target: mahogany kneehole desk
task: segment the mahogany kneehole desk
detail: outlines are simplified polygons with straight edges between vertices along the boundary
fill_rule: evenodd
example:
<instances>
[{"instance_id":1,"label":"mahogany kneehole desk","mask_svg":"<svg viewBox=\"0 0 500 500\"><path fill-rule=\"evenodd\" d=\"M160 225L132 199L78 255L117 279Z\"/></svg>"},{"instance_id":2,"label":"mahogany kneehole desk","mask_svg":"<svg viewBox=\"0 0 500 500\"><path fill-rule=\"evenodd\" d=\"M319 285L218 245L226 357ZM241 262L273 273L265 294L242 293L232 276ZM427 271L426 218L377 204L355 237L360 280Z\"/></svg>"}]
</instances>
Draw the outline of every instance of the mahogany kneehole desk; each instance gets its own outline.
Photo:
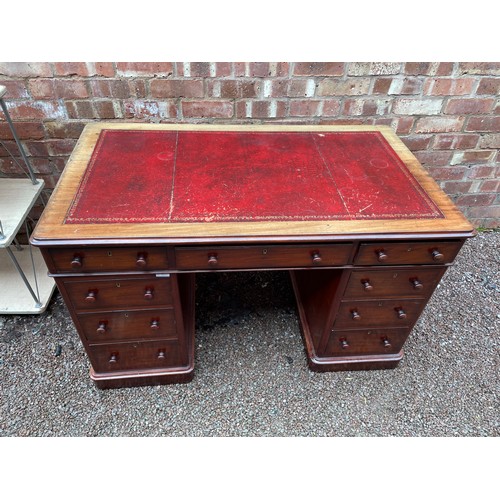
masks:
<instances>
[{"instance_id":1,"label":"mahogany kneehole desk","mask_svg":"<svg viewBox=\"0 0 500 500\"><path fill-rule=\"evenodd\" d=\"M32 236L32 243L40 247L50 272L56 281L87 352L91 365L91 377L100 388L183 382L191 380L194 369L194 285L196 272L289 269L295 293L309 368L321 371L394 368L402 358L404 342L444 273L474 229L388 126L239 126L120 124L95 123L87 125Z\"/></svg>"}]
</instances>

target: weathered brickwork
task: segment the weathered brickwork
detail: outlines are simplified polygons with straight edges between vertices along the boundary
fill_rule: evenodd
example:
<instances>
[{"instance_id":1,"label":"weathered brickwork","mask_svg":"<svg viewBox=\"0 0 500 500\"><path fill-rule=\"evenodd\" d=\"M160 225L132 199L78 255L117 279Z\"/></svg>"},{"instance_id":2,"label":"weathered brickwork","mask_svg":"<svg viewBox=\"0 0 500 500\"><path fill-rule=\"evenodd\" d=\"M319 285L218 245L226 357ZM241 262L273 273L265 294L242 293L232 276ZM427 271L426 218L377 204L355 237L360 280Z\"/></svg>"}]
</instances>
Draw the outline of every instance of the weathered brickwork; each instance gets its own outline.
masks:
<instances>
[{"instance_id":1,"label":"weathered brickwork","mask_svg":"<svg viewBox=\"0 0 500 500\"><path fill-rule=\"evenodd\" d=\"M500 212L500 103L500 63L487 62L219 62L22 62L18 63L0 63L0 83L7 88L6 103L38 176L45 179L48 192L54 187L85 123L96 120L181 123L377 124L391 126L463 212L478 227L498 228ZM0 176L22 175L14 161L0 147ZM14 153L15 146L4 118L0 114L0 140Z\"/></svg>"}]
</instances>

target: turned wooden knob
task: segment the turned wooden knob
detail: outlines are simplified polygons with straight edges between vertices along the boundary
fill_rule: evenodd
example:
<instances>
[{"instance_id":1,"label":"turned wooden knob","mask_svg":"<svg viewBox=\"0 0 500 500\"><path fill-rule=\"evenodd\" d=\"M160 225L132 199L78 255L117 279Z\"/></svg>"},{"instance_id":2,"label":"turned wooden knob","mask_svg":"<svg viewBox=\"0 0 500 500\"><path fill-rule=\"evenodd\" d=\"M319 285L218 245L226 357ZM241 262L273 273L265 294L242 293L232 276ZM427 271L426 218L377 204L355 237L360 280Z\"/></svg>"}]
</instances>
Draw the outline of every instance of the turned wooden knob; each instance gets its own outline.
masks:
<instances>
[{"instance_id":1,"label":"turned wooden knob","mask_svg":"<svg viewBox=\"0 0 500 500\"><path fill-rule=\"evenodd\" d=\"M346 349L349 348L349 343L348 343L346 338L343 338L339 339L339 340L342 349Z\"/></svg>"},{"instance_id":2,"label":"turned wooden knob","mask_svg":"<svg viewBox=\"0 0 500 500\"><path fill-rule=\"evenodd\" d=\"M97 333L102 334L106 333L107 329L107 323L105 322L100 322L96 330Z\"/></svg>"},{"instance_id":3,"label":"turned wooden knob","mask_svg":"<svg viewBox=\"0 0 500 500\"><path fill-rule=\"evenodd\" d=\"M155 330L159 329L159 320L157 319L152 319L150 324L150 328Z\"/></svg>"},{"instance_id":4,"label":"turned wooden knob","mask_svg":"<svg viewBox=\"0 0 500 500\"><path fill-rule=\"evenodd\" d=\"M116 363L118 360L118 353L113 353L110 355L109 362L110 363Z\"/></svg>"},{"instance_id":5,"label":"turned wooden knob","mask_svg":"<svg viewBox=\"0 0 500 500\"><path fill-rule=\"evenodd\" d=\"M97 295L98 291L96 290L89 290L86 297L85 298L85 302L90 303L94 303L96 300Z\"/></svg>"},{"instance_id":6,"label":"turned wooden knob","mask_svg":"<svg viewBox=\"0 0 500 500\"><path fill-rule=\"evenodd\" d=\"M418 278L412 278L410 280L413 286L413 288L419 290L423 289L423 286L422 282L419 281Z\"/></svg>"},{"instance_id":7,"label":"turned wooden knob","mask_svg":"<svg viewBox=\"0 0 500 500\"><path fill-rule=\"evenodd\" d=\"M368 279L366 280L362 280L363 289L368 292L373 290L373 287Z\"/></svg>"},{"instance_id":8,"label":"turned wooden knob","mask_svg":"<svg viewBox=\"0 0 500 500\"><path fill-rule=\"evenodd\" d=\"M208 257L208 264L212 266L214 266L218 264L217 254L209 254Z\"/></svg>"},{"instance_id":9,"label":"turned wooden knob","mask_svg":"<svg viewBox=\"0 0 500 500\"><path fill-rule=\"evenodd\" d=\"M407 316L405 312L402 308L397 308L396 310L398 318L401 319L405 319Z\"/></svg>"},{"instance_id":10,"label":"turned wooden knob","mask_svg":"<svg viewBox=\"0 0 500 500\"><path fill-rule=\"evenodd\" d=\"M83 262L83 258L79 255L74 255L74 256L71 262L71 267L75 269L83 267L82 266Z\"/></svg>"},{"instance_id":11,"label":"turned wooden knob","mask_svg":"<svg viewBox=\"0 0 500 500\"><path fill-rule=\"evenodd\" d=\"M136 265L139 267L145 267L147 262L146 261L146 254L144 253L139 253L137 254Z\"/></svg>"},{"instance_id":12,"label":"turned wooden knob","mask_svg":"<svg viewBox=\"0 0 500 500\"><path fill-rule=\"evenodd\" d=\"M158 355L158 359L162 360L166 359L166 354L165 350L159 350Z\"/></svg>"},{"instance_id":13,"label":"turned wooden knob","mask_svg":"<svg viewBox=\"0 0 500 500\"><path fill-rule=\"evenodd\" d=\"M391 346L391 344L387 337L382 337L382 343L385 349L386 348L390 348Z\"/></svg>"},{"instance_id":14,"label":"turned wooden knob","mask_svg":"<svg viewBox=\"0 0 500 500\"><path fill-rule=\"evenodd\" d=\"M361 317L358 312L357 310L353 310L352 312L351 310L351 316L353 320L360 320L361 318Z\"/></svg>"},{"instance_id":15,"label":"turned wooden knob","mask_svg":"<svg viewBox=\"0 0 500 500\"><path fill-rule=\"evenodd\" d=\"M154 290L153 288L147 288L145 289L144 298L147 300L152 300L154 296L153 294Z\"/></svg>"},{"instance_id":16,"label":"turned wooden knob","mask_svg":"<svg viewBox=\"0 0 500 500\"><path fill-rule=\"evenodd\" d=\"M312 260L314 264L318 264L322 262L322 258L319 251L314 251L312 254Z\"/></svg>"},{"instance_id":17,"label":"turned wooden knob","mask_svg":"<svg viewBox=\"0 0 500 500\"><path fill-rule=\"evenodd\" d=\"M377 250L376 252L377 256L377 260L382 262L387 260L388 258L388 256L383 249L381 250Z\"/></svg>"},{"instance_id":18,"label":"turned wooden knob","mask_svg":"<svg viewBox=\"0 0 500 500\"><path fill-rule=\"evenodd\" d=\"M433 260L437 262L440 262L444 260L444 255L437 249L433 249L431 253Z\"/></svg>"}]
</instances>

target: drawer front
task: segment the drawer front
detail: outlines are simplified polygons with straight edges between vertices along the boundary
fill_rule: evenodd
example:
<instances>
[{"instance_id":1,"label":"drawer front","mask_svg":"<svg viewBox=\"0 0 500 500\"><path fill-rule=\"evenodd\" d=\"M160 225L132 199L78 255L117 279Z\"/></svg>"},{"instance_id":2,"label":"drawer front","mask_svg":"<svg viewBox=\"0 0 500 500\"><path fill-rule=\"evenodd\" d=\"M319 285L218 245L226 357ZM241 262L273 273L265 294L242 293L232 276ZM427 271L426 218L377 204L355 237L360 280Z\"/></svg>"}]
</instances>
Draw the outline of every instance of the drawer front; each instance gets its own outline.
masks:
<instances>
[{"instance_id":1,"label":"drawer front","mask_svg":"<svg viewBox=\"0 0 500 500\"><path fill-rule=\"evenodd\" d=\"M92 248L57 248L49 250L56 272L62 273L112 272L164 270L169 268L166 247L126 247L116 248L110 247Z\"/></svg>"},{"instance_id":2,"label":"drawer front","mask_svg":"<svg viewBox=\"0 0 500 500\"><path fill-rule=\"evenodd\" d=\"M423 298L429 296L435 288L444 272L446 268L440 266L436 268L421 268L417 267L410 270L389 270L385 269L381 271L374 269L358 270L352 272L344 294L345 297L367 299L371 298L400 297L410 297Z\"/></svg>"},{"instance_id":3,"label":"drawer front","mask_svg":"<svg viewBox=\"0 0 500 500\"><path fill-rule=\"evenodd\" d=\"M96 345L88 347L91 360L93 367L96 372L105 372L126 370L157 369L182 366L187 364L187 356L182 355L180 347L178 343L174 341L137 342Z\"/></svg>"},{"instance_id":4,"label":"drawer front","mask_svg":"<svg viewBox=\"0 0 500 500\"><path fill-rule=\"evenodd\" d=\"M331 334L325 352L324 356L343 356L358 355L381 354L394 354L400 352L409 333L409 329L392 328L394 329L374 329L352 330L334 330Z\"/></svg>"},{"instance_id":5,"label":"drawer front","mask_svg":"<svg viewBox=\"0 0 500 500\"><path fill-rule=\"evenodd\" d=\"M375 300L371 301L354 301L342 302L334 325L335 329L344 328L365 328L388 327L409 327L417 320L420 314L423 309L424 301L420 300Z\"/></svg>"},{"instance_id":6,"label":"drawer front","mask_svg":"<svg viewBox=\"0 0 500 500\"><path fill-rule=\"evenodd\" d=\"M436 264L451 263L455 258L462 245L462 241L441 241L430 241L386 242L361 244L357 255L355 259L355 265L387 265L410 264Z\"/></svg>"},{"instance_id":7,"label":"drawer front","mask_svg":"<svg viewBox=\"0 0 500 500\"><path fill-rule=\"evenodd\" d=\"M76 310L111 309L125 309L131 307L155 307L172 305L172 291L170 278L153 278L145 279L81 280L64 281L65 288Z\"/></svg>"},{"instance_id":8,"label":"drawer front","mask_svg":"<svg viewBox=\"0 0 500 500\"><path fill-rule=\"evenodd\" d=\"M314 267L343 265L348 263L352 245L347 243L346 244L318 245L281 245L229 246L205 247L177 247L175 252L176 258L176 268L184 270L205 269L240 269L261 268Z\"/></svg>"},{"instance_id":9,"label":"drawer front","mask_svg":"<svg viewBox=\"0 0 500 500\"><path fill-rule=\"evenodd\" d=\"M160 339L177 339L177 334L175 318L173 309L153 310L143 311L129 311L94 313L82 313L78 315L78 321L85 336L90 343L98 343L137 339L151 340Z\"/></svg>"}]
</instances>

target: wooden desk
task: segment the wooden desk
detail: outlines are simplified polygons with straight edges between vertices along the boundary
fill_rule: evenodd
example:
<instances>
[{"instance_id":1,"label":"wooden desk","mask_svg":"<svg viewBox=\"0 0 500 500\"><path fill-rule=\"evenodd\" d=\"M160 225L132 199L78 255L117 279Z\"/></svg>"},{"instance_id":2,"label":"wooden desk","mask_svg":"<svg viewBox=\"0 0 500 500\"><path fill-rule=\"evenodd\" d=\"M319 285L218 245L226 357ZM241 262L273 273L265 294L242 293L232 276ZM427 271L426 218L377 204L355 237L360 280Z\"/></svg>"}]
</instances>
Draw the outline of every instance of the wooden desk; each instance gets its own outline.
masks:
<instances>
[{"instance_id":1,"label":"wooden desk","mask_svg":"<svg viewBox=\"0 0 500 500\"><path fill-rule=\"evenodd\" d=\"M310 368L323 371L392 368L403 358L402 346L447 267L452 263L466 238L475 234L472 227L389 127L356 126L239 126L119 124L93 123L86 127L32 236L32 244L40 247L50 272L55 279L91 361L91 378L102 388L189 381L194 372L194 285L196 272L289 269L295 291L306 353Z\"/></svg>"}]
</instances>

